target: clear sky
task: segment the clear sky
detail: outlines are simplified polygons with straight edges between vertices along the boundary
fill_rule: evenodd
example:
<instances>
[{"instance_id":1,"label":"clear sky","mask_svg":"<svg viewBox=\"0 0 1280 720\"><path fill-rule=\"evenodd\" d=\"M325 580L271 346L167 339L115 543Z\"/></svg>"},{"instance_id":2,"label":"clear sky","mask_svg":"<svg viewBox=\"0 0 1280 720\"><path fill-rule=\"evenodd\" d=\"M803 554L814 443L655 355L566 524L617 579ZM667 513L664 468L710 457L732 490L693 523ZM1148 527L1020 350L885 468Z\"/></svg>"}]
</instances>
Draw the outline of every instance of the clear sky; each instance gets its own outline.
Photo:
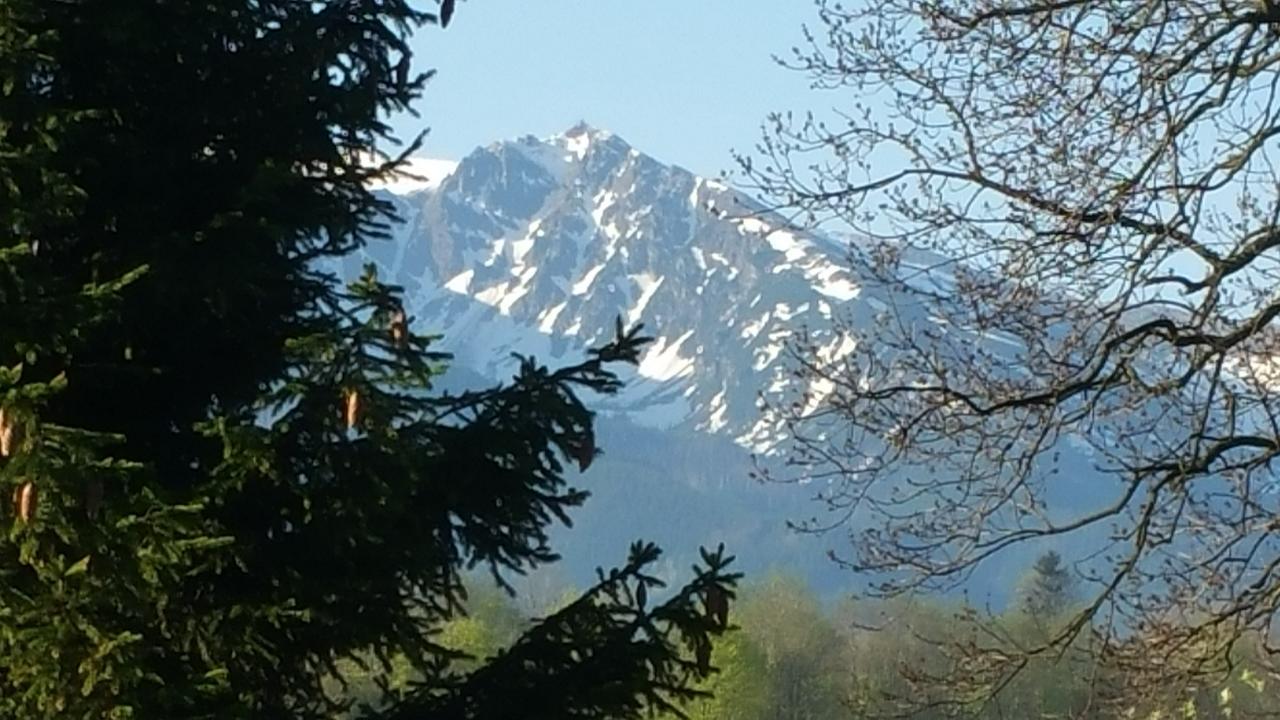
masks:
<instances>
[{"instance_id":1,"label":"clear sky","mask_svg":"<svg viewBox=\"0 0 1280 720\"><path fill-rule=\"evenodd\" d=\"M770 55L790 55L790 48L802 41L802 25L816 23L816 9L811 0L471 0L460 3L450 28L426 27L414 38L418 66L439 71L419 106L420 118L398 117L392 122L403 137L429 126L431 133L421 154L457 160L479 145L528 134L548 137L582 120L618 134L646 153L705 175L715 175L733 166L730 149L751 150L758 138L760 125L769 111L813 109L822 98L810 91L805 76L776 66Z\"/></svg>"}]
</instances>

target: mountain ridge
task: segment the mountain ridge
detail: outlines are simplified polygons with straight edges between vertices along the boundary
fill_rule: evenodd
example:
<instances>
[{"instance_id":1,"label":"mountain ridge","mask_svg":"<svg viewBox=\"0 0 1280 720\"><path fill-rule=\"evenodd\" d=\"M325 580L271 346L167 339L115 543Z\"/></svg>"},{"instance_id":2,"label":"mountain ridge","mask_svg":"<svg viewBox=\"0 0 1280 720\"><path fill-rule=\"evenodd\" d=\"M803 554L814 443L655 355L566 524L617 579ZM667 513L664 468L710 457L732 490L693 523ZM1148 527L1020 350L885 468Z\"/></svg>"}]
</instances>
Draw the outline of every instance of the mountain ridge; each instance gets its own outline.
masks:
<instances>
[{"instance_id":1,"label":"mountain ridge","mask_svg":"<svg viewBox=\"0 0 1280 720\"><path fill-rule=\"evenodd\" d=\"M857 581L825 558L831 536L799 536L787 530L786 521L823 515L822 496L839 488L823 478L798 478L796 484L760 484L751 479L754 463L785 464L786 416L770 410L786 403L807 413L838 388L829 380L800 380L788 348L801 344L805 361L829 367L839 382L857 382L861 370L851 358L856 340L884 314L925 332L953 333L954 342L983 344L995 358L1016 364L1017 343L996 333L956 327L928 313L916 295L919 291L949 293L953 284L945 258L913 250L903 251L901 284L886 286L858 273L843 248L857 247L856 237L841 240L799 231L731 187L645 155L614 134L582 124L549 138L524 137L491 143L462 158L447 176L399 195L382 191L403 219L383 242L374 242L330 268L340 277L355 277L370 262L384 279L404 287L406 308L419 331L443 334L437 348L454 354L449 376L472 383L505 380L515 369L514 352L553 365L577 362L587 349L612 337L619 316L626 323L642 322L653 339L637 368L620 373L627 384L617 396L592 398L605 454L584 479L594 497L575 517L584 533L568 535L570 576L585 581L618 545L640 536L686 552L716 537L752 551L743 569L790 568L827 591L846 589ZM1038 550L1029 545L985 564L980 580L961 584L998 601ZM1071 509L1104 501L1069 486L1054 500ZM1064 461L1087 476L1090 457L1067 446Z\"/></svg>"},{"instance_id":2,"label":"mountain ridge","mask_svg":"<svg viewBox=\"0 0 1280 720\"><path fill-rule=\"evenodd\" d=\"M603 404L603 412L621 413L646 428L684 428L731 436L739 445L762 453L772 450L780 439L777 429L758 416L759 392L780 389L786 377L780 360L786 341L801 327L828 334L838 309L862 293L855 277L837 261L835 241L784 230L748 198L725 185L651 158L613 134L582 123L547 139L524 137L479 147L433 185L394 197L404 221L391 242L367 248L346 263L373 262L387 277L407 288L408 310L425 329L448 329L443 346L488 377L501 378L506 350L558 359L605 340L619 315L628 324L643 322L655 337L623 394ZM850 339L833 337L826 342L832 360L848 350Z\"/></svg>"}]
</instances>

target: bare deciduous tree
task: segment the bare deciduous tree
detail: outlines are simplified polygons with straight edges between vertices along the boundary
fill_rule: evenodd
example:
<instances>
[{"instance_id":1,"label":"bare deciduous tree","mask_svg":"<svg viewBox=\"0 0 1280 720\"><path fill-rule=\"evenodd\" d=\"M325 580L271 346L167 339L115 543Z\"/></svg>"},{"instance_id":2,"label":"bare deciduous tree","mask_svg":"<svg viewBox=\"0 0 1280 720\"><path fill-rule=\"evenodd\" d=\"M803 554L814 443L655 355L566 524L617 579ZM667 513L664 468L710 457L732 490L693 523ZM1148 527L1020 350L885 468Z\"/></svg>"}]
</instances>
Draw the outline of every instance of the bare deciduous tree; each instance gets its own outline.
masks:
<instances>
[{"instance_id":1,"label":"bare deciduous tree","mask_svg":"<svg viewBox=\"0 0 1280 720\"><path fill-rule=\"evenodd\" d=\"M889 594L956 584L1018 542L1085 538L1095 552L1084 560L1086 608L1042 647L1013 648L995 641L954 648L955 672L920 679L935 686L917 697L938 706L996 689L1029 660L1092 639L1122 679L1114 690L1134 707L1169 685L1192 687L1228 671L1243 642L1258 641L1269 656L1280 599L1280 497L1272 464L1280 452L1280 14L1271 4L1210 0L983 0L972 2L902 0L841 4L821 0L820 25L787 63L841 103L830 115L772 116L757 154L741 159L747 183L806 226L834 223L855 233L853 255L887 307L875 323L847 322L857 349L835 362L802 340L791 349L803 386L823 391L776 407L790 423L790 463L804 476L832 481L824 497L852 536L852 550L840 560L875 577L878 591Z\"/></svg>"}]
</instances>

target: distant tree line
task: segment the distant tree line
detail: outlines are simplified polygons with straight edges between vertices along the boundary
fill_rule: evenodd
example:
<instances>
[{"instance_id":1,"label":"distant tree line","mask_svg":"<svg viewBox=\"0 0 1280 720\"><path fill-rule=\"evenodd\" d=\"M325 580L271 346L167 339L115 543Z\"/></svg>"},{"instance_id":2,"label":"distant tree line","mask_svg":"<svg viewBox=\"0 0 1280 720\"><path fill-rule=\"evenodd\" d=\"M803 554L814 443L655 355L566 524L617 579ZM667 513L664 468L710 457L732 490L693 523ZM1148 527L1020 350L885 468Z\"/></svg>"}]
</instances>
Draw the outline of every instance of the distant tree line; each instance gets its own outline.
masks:
<instances>
[{"instance_id":1,"label":"distant tree line","mask_svg":"<svg viewBox=\"0 0 1280 720\"><path fill-rule=\"evenodd\" d=\"M937 692L932 708L922 709L929 699L916 696L928 675L948 673L956 659L948 653L956 643L991 647L1040 643L1076 614L1084 593L1072 570L1059 554L1050 550L1040 556L1021 578L1006 609L990 614L959 601L921 600L874 601L850 599L827 602L801 580L778 573L745 585L731 619L736 628L717 645L712 660L721 670L699 686L712 694L682 708L691 720L858 720L862 718L904 716L934 720L945 718L1000 719L1063 718L1102 720L1228 720L1275 715L1280 706L1258 665L1246 654L1236 656L1237 667L1229 680L1187 692L1170 690L1166 696L1119 710L1099 702L1102 683L1119 690L1129 680L1119 668L1108 668L1089 644L1080 641L1058 657L1037 658L996 694L979 687L990 678L974 677L968 702L957 702L953 694ZM469 615L447 624L440 637L442 644L481 658L498 652L530 622L509 597L482 582L472 589ZM986 629L987 638L973 632L978 623ZM661 720L676 720L680 715L669 713Z\"/></svg>"},{"instance_id":2,"label":"distant tree line","mask_svg":"<svg viewBox=\"0 0 1280 720\"><path fill-rule=\"evenodd\" d=\"M1101 720L1224 720L1277 716L1280 704L1258 658L1242 643L1232 660L1235 668L1227 679L1188 690L1172 686L1163 694L1122 706L1100 701L1143 679L1128 677L1124 667L1109 666L1091 639L1081 639L1056 656L1035 657L1004 686L992 689L990 677L974 676L964 696L949 687L922 698L940 677L953 677L965 657L954 655L954 647L967 646L999 651L1005 647L1027 647L1042 643L1078 614L1084 593L1073 571L1057 552L1041 554L1018 583L1006 609L992 613L959 601L898 599L883 601L848 599L827 605L801 581L779 575L745 586L733 624L739 627L718 646L714 658L721 671L703 684L714 696L696 701L687 710L694 720L850 720L875 717L972 718L976 720L1062 718Z\"/></svg>"}]
</instances>

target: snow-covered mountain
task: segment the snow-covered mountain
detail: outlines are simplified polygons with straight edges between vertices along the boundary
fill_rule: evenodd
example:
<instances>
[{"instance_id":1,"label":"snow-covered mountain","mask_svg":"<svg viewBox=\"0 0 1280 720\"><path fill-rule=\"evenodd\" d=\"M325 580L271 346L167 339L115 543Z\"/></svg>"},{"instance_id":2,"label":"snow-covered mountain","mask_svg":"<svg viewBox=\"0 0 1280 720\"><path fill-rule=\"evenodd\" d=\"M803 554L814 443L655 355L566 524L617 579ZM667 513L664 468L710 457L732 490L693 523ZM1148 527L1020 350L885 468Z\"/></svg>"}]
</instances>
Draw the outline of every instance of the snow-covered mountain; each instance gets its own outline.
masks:
<instances>
[{"instance_id":1,"label":"snow-covered mountain","mask_svg":"<svg viewBox=\"0 0 1280 720\"><path fill-rule=\"evenodd\" d=\"M348 261L350 270L372 260L383 276L406 287L410 313L421 328L445 333L444 346L457 354L457 363L492 378L506 376L509 352L533 353L543 360L572 359L611 336L618 315L627 323L642 322L655 337L625 393L602 409L645 427L690 429L729 437L743 447L766 451L779 441L776 429L757 412L758 394L780 388L786 373L781 357L787 338L805 326L824 338L826 357L834 359L852 349L852 340L828 332L834 313L865 310L858 281L846 268L841 245L775 228L744 197L721 184L651 158L609 132L581 125L548 139L524 138L479 148L458 163L447 177L416 185L396 198L406 222L391 243L376 243Z\"/></svg>"},{"instance_id":2,"label":"snow-covered mountain","mask_svg":"<svg viewBox=\"0 0 1280 720\"><path fill-rule=\"evenodd\" d=\"M654 339L622 395L588 400L602 415L603 458L584 480L595 496L575 518L574 550L565 555L572 575L588 579L595 565L613 562L627 542L641 536L688 554L700 543L727 542L732 548L749 548L743 569L784 566L831 590L850 581L823 557L831 538L797 537L785 530L785 522L822 512L810 502L815 488L760 486L750 481L751 452L767 455L784 446L780 424L759 409L759 397L779 393L815 404L830 387L797 388L785 353L789 340L804 332L821 362L838 362L854 350L854 339L839 328L868 328L889 306L902 321L921 327L941 324L912 301L910 293L864 281L850 268L846 242L781 229L782 222L724 185L654 159L609 132L581 125L548 139L526 137L477 149L457 163L421 160L409 169L415 176L383 185L404 220L389 241L376 242L342 261L338 274L352 278L370 261L385 279L405 287L409 313L419 331L444 335L440 348L455 353L450 374L465 373L468 381L506 379L515 368L510 353L531 354L550 365L579 361L586 349L610 339L619 315L627 323L643 322ZM947 291L948 274L930 269L940 258L914 254L904 258L902 281L921 290ZM1013 555L985 574L987 588L1006 589L1030 559ZM997 335L949 328L998 355L1016 353L1016 344Z\"/></svg>"}]
</instances>

